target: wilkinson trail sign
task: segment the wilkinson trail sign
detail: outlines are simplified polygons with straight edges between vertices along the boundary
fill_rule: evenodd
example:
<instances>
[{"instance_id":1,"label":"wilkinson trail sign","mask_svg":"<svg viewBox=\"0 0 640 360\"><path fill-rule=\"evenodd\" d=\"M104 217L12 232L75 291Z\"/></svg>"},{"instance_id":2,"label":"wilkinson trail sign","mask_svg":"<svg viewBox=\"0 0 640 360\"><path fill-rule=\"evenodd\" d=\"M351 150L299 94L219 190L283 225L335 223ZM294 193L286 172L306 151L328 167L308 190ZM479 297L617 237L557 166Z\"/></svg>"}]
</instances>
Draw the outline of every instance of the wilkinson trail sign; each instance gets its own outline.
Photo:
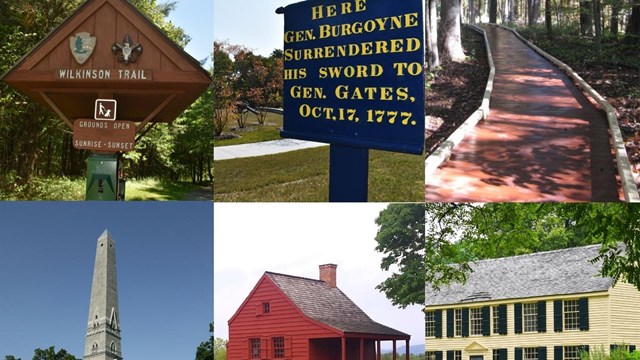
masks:
<instances>
[{"instance_id":1,"label":"wilkinson trail sign","mask_svg":"<svg viewBox=\"0 0 640 360\"><path fill-rule=\"evenodd\" d=\"M118 179L119 153L134 150L136 140L157 123L170 123L206 90L211 81L209 74L190 56L174 43L133 5L128 0L87 0L33 49L26 54L6 73L0 78L15 89L54 111L74 133L74 146L79 149L93 150L88 160L87 181L87 200L115 200L124 189L106 191L104 187L93 187L99 180L124 186Z\"/></svg>"}]
</instances>

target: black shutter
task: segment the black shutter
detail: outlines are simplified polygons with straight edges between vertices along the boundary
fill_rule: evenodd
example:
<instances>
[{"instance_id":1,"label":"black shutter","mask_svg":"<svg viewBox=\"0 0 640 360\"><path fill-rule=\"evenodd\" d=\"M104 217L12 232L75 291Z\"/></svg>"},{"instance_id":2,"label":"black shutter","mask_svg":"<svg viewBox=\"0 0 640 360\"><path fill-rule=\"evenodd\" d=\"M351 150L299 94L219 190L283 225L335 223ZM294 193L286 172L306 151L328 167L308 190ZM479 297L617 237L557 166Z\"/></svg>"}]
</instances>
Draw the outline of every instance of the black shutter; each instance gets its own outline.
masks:
<instances>
[{"instance_id":1,"label":"black shutter","mask_svg":"<svg viewBox=\"0 0 640 360\"><path fill-rule=\"evenodd\" d=\"M461 333L462 337L468 337L469 335L469 309L467 308L463 308L462 311L462 329Z\"/></svg>"},{"instance_id":2,"label":"black shutter","mask_svg":"<svg viewBox=\"0 0 640 360\"><path fill-rule=\"evenodd\" d=\"M629 351L630 353L636 350L636 345L629 345Z\"/></svg>"},{"instance_id":3,"label":"black shutter","mask_svg":"<svg viewBox=\"0 0 640 360\"><path fill-rule=\"evenodd\" d=\"M537 304L537 331L540 332L546 332L546 301L539 301Z\"/></svg>"},{"instance_id":4,"label":"black shutter","mask_svg":"<svg viewBox=\"0 0 640 360\"><path fill-rule=\"evenodd\" d=\"M490 336L490 329L491 319L490 308L489 306L485 306L483 307L482 308L482 335L485 336Z\"/></svg>"},{"instance_id":5,"label":"black shutter","mask_svg":"<svg viewBox=\"0 0 640 360\"><path fill-rule=\"evenodd\" d=\"M554 360L563 360L563 346L554 346ZM554 306L555 308L555 305Z\"/></svg>"},{"instance_id":6,"label":"black shutter","mask_svg":"<svg viewBox=\"0 0 640 360\"><path fill-rule=\"evenodd\" d=\"M554 331L557 332L562 332L563 328L563 304L562 300L555 300L554 303Z\"/></svg>"},{"instance_id":7,"label":"black shutter","mask_svg":"<svg viewBox=\"0 0 640 360\"><path fill-rule=\"evenodd\" d=\"M589 330L589 315L588 302L588 298L580 298L579 301L579 326L580 330L584 331Z\"/></svg>"},{"instance_id":8,"label":"black shutter","mask_svg":"<svg viewBox=\"0 0 640 360\"><path fill-rule=\"evenodd\" d=\"M442 310L435 310L435 337L438 338L442 338Z\"/></svg>"},{"instance_id":9,"label":"black shutter","mask_svg":"<svg viewBox=\"0 0 640 360\"><path fill-rule=\"evenodd\" d=\"M547 360L547 348L545 347L538 347L537 352L538 350L538 360Z\"/></svg>"},{"instance_id":10,"label":"black shutter","mask_svg":"<svg viewBox=\"0 0 640 360\"><path fill-rule=\"evenodd\" d=\"M435 351L435 360L444 360L442 359L443 357L443 352L441 351Z\"/></svg>"},{"instance_id":11,"label":"black shutter","mask_svg":"<svg viewBox=\"0 0 640 360\"><path fill-rule=\"evenodd\" d=\"M498 314L499 318L498 325L498 333L501 335L506 335L507 333L507 306L508 305L504 304L498 306Z\"/></svg>"},{"instance_id":12,"label":"black shutter","mask_svg":"<svg viewBox=\"0 0 640 360\"><path fill-rule=\"evenodd\" d=\"M514 359L517 360L522 360L523 358L523 349L519 347L516 347L514 350Z\"/></svg>"},{"instance_id":13,"label":"black shutter","mask_svg":"<svg viewBox=\"0 0 640 360\"><path fill-rule=\"evenodd\" d=\"M503 349L498 349L498 360L508 360L507 349L505 348Z\"/></svg>"},{"instance_id":14,"label":"black shutter","mask_svg":"<svg viewBox=\"0 0 640 360\"><path fill-rule=\"evenodd\" d=\"M446 312L446 335L449 339L450 338L454 337L454 310L452 309L447 309Z\"/></svg>"},{"instance_id":15,"label":"black shutter","mask_svg":"<svg viewBox=\"0 0 640 360\"><path fill-rule=\"evenodd\" d=\"M454 351L452 350L448 350L446 353L446 360L454 360Z\"/></svg>"},{"instance_id":16,"label":"black shutter","mask_svg":"<svg viewBox=\"0 0 640 360\"><path fill-rule=\"evenodd\" d=\"M520 303L515 303L514 306L514 331L517 335L518 334L522 333L522 304Z\"/></svg>"}]
</instances>

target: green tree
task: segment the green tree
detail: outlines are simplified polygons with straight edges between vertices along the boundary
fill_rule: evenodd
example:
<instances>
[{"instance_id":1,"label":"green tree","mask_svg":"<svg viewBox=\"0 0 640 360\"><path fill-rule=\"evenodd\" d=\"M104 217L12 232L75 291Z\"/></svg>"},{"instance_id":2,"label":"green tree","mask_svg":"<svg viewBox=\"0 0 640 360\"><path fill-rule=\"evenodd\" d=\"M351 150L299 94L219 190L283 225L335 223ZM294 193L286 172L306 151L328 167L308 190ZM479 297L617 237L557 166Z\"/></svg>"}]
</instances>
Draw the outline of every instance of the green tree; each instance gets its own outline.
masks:
<instances>
[{"instance_id":1,"label":"green tree","mask_svg":"<svg viewBox=\"0 0 640 360\"><path fill-rule=\"evenodd\" d=\"M214 356L214 349L213 347L214 343L213 338L213 334L214 328L213 323L209 323L209 331L211 334L209 340L202 342L198 347L196 353L196 360L212 360Z\"/></svg>"},{"instance_id":2,"label":"green tree","mask_svg":"<svg viewBox=\"0 0 640 360\"><path fill-rule=\"evenodd\" d=\"M384 255L380 267L387 272L393 267L398 269L390 277L375 288L381 290L391 300L393 304L402 308L412 304L424 304L424 265L423 258L425 251L424 233L425 229L424 208L422 204L391 204L381 212L374 222L378 225L378 231L375 239L378 243L375 249Z\"/></svg>"},{"instance_id":3,"label":"green tree","mask_svg":"<svg viewBox=\"0 0 640 360\"><path fill-rule=\"evenodd\" d=\"M21 358L17 358L12 355L6 355L5 358L5 360L21 360Z\"/></svg>"},{"instance_id":4,"label":"green tree","mask_svg":"<svg viewBox=\"0 0 640 360\"><path fill-rule=\"evenodd\" d=\"M200 183L204 181L205 173L209 181L213 181L213 139L212 132L214 115L213 104L213 90L209 89L193 104L183 113L182 117L175 122L175 143L173 149L172 155L174 166L190 176L192 183Z\"/></svg>"},{"instance_id":5,"label":"green tree","mask_svg":"<svg viewBox=\"0 0 640 360\"><path fill-rule=\"evenodd\" d=\"M228 342L229 341L220 338L216 338L214 342L214 359L217 360L226 360L227 358L227 351L226 346Z\"/></svg>"},{"instance_id":6,"label":"green tree","mask_svg":"<svg viewBox=\"0 0 640 360\"><path fill-rule=\"evenodd\" d=\"M213 57L214 61L212 91L214 111L214 136L220 136L227 126L232 111L233 101L233 91L232 87L233 65L230 54L227 48L228 43L214 42L214 50Z\"/></svg>"},{"instance_id":7,"label":"green tree","mask_svg":"<svg viewBox=\"0 0 640 360\"><path fill-rule=\"evenodd\" d=\"M76 357L68 353L65 349L60 349L57 353L54 348L56 347L52 346L45 350L39 349L34 349L34 355L33 360L78 360Z\"/></svg>"}]
</instances>

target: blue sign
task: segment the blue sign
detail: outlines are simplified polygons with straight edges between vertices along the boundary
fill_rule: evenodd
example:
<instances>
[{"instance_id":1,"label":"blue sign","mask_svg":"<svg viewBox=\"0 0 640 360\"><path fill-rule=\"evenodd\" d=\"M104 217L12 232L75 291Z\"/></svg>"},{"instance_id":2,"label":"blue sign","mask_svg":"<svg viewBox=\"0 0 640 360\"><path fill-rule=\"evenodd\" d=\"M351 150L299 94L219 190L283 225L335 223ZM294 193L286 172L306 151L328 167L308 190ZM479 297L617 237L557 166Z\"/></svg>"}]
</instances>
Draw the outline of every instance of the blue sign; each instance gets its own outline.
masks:
<instances>
[{"instance_id":1,"label":"blue sign","mask_svg":"<svg viewBox=\"0 0 640 360\"><path fill-rule=\"evenodd\" d=\"M281 136L348 146L418 154L422 154L424 146L424 29L422 0L391 1L387 0L306 0L278 10L285 14L284 49L284 124Z\"/></svg>"}]
</instances>

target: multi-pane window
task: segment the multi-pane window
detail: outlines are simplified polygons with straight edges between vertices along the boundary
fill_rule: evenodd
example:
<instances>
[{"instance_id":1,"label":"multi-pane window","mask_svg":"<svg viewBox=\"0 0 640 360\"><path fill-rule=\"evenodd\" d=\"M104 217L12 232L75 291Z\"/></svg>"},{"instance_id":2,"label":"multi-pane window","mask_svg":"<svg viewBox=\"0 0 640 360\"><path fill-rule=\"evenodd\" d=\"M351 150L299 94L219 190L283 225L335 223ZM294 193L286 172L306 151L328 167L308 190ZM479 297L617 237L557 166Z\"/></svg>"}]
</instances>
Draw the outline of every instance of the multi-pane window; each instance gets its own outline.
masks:
<instances>
[{"instance_id":1,"label":"multi-pane window","mask_svg":"<svg viewBox=\"0 0 640 360\"><path fill-rule=\"evenodd\" d=\"M493 315L492 313L493 325L493 333L496 334L499 332L499 313L498 306L493 306L492 309ZM494 351L494 357L495 355L495 349Z\"/></svg>"},{"instance_id":2,"label":"multi-pane window","mask_svg":"<svg viewBox=\"0 0 640 360\"><path fill-rule=\"evenodd\" d=\"M523 360L538 360L538 349L536 348L523 348Z\"/></svg>"},{"instance_id":3,"label":"multi-pane window","mask_svg":"<svg viewBox=\"0 0 640 360\"><path fill-rule=\"evenodd\" d=\"M482 335L482 309L480 308L471 308L469 313L470 315L470 334L473 335Z\"/></svg>"},{"instance_id":4,"label":"multi-pane window","mask_svg":"<svg viewBox=\"0 0 640 360\"><path fill-rule=\"evenodd\" d=\"M523 306L523 314L524 332L537 332L537 303L524 303Z\"/></svg>"},{"instance_id":5,"label":"multi-pane window","mask_svg":"<svg viewBox=\"0 0 640 360\"><path fill-rule=\"evenodd\" d=\"M455 350L454 353L454 360L462 360L462 351L458 350Z\"/></svg>"},{"instance_id":6,"label":"multi-pane window","mask_svg":"<svg viewBox=\"0 0 640 360\"><path fill-rule=\"evenodd\" d=\"M267 314L270 313L270 304L269 302L265 302L262 304L263 308L263 314Z\"/></svg>"},{"instance_id":7,"label":"multi-pane window","mask_svg":"<svg viewBox=\"0 0 640 360\"><path fill-rule=\"evenodd\" d=\"M435 352L431 351L427 351L425 354L426 356L426 360L435 360L436 357Z\"/></svg>"},{"instance_id":8,"label":"multi-pane window","mask_svg":"<svg viewBox=\"0 0 640 360\"><path fill-rule=\"evenodd\" d=\"M250 340L249 338L250 345L249 343L250 354L250 358L253 359L260 359L261 357L261 342L259 338L251 338Z\"/></svg>"},{"instance_id":9,"label":"multi-pane window","mask_svg":"<svg viewBox=\"0 0 640 360\"><path fill-rule=\"evenodd\" d=\"M493 360L500 360L499 355L499 351L498 349L494 349L493 352ZM496 308L496 309L493 310L497 312L497 307L493 307Z\"/></svg>"},{"instance_id":10,"label":"multi-pane window","mask_svg":"<svg viewBox=\"0 0 640 360\"><path fill-rule=\"evenodd\" d=\"M454 318L455 332L455 336L462 336L462 309L455 309L454 312Z\"/></svg>"},{"instance_id":11,"label":"multi-pane window","mask_svg":"<svg viewBox=\"0 0 640 360\"><path fill-rule=\"evenodd\" d=\"M578 300L565 300L563 305L564 309L563 318L564 316L564 330L579 330L580 326L579 319L580 319L579 302Z\"/></svg>"},{"instance_id":12,"label":"multi-pane window","mask_svg":"<svg viewBox=\"0 0 640 360\"><path fill-rule=\"evenodd\" d=\"M425 336L428 337L435 337L435 311L427 311L425 314Z\"/></svg>"},{"instance_id":13,"label":"multi-pane window","mask_svg":"<svg viewBox=\"0 0 640 360\"><path fill-rule=\"evenodd\" d=\"M273 357L276 358L284 358L285 356L284 337L274 337L273 339L272 337Z\"/></svg>"},{"instance_id":14,"label":"multi-pane window","mask_svg":"<svg viewBox=\"0 0 640 360\"><path fill-rule=\"evenodd\" d=\"M581 358L580 353L581 348L578 346L565 346L564 349L563 360L580 360Z\"/></svg>"}]
</instances>

